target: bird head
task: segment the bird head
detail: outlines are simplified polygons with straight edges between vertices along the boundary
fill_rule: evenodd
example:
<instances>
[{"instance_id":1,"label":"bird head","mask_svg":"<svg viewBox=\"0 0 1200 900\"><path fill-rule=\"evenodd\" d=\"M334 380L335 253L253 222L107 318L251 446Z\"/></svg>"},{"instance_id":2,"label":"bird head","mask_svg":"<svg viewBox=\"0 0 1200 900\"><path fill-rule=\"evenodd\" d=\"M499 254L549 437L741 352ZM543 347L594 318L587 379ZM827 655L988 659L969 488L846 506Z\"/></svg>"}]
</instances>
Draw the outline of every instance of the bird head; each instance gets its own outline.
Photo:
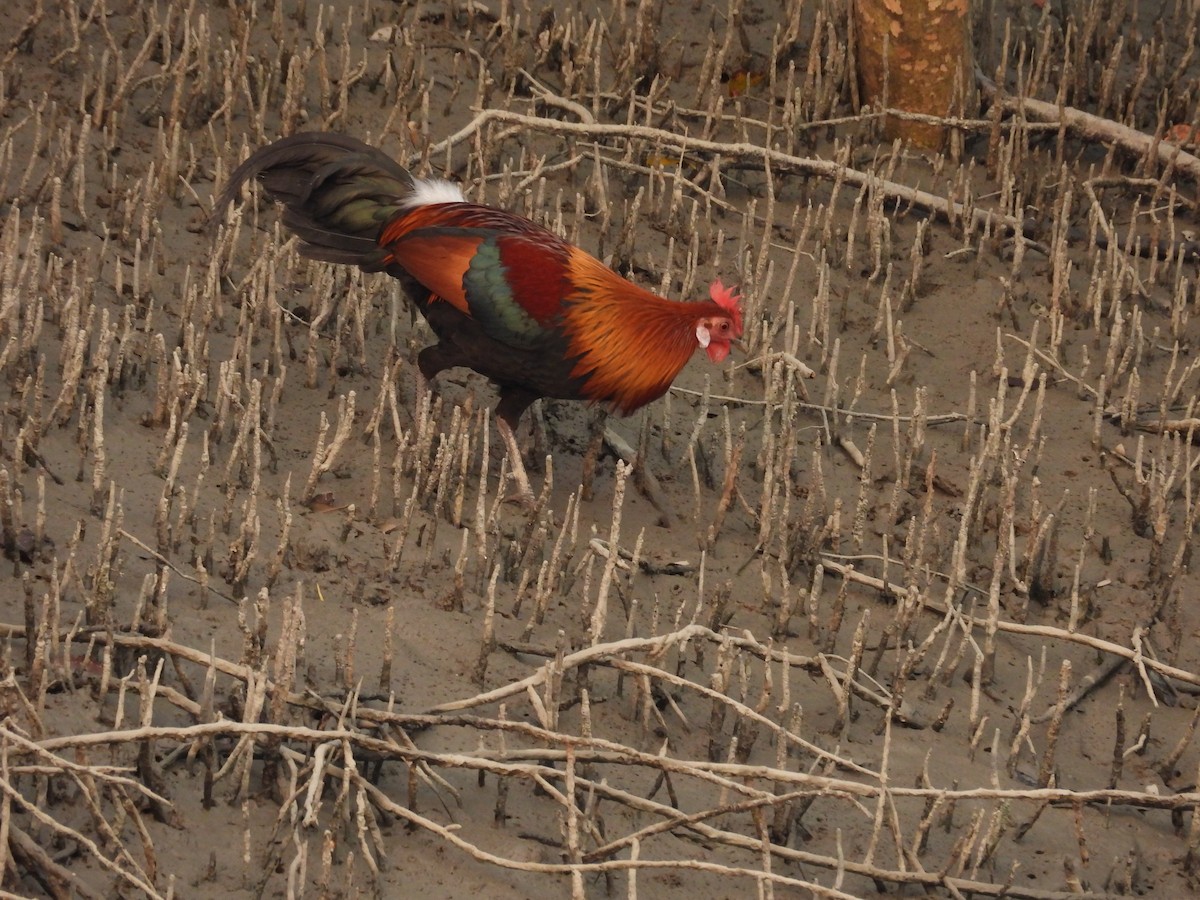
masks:
<instances>
[{"instance_id":1,"label":"bird head","mask_svg":"<svg viewBox=\"0 0 1200 900\"><path fill-rule=\"evenodd\" d=\"M716 363L722 362L729 354L732 342L741 337L743 330L742 315L740 305L741 298L734 289L725 287L719 278L710 285L710 296L714 303L722 310L721 314L701 317L697 322L696 335L700 347L706 349L711 360Z\"/></svg>"}]
</instances>

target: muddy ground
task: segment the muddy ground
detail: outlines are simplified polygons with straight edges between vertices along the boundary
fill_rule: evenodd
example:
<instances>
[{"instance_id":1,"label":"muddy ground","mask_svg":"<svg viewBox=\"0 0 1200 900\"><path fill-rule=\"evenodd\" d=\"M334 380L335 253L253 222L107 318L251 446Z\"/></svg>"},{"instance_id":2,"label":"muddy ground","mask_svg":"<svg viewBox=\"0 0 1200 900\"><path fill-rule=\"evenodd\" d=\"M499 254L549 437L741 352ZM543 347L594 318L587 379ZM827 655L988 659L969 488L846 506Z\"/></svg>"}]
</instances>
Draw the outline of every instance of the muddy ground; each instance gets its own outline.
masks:
<instances>
[{"instance_id":1,"label":"muddy ground","mask_svg":"<svg viewBox=\"0 0 1200 900\"><path fill-rule=\"evenodd\" d=\"M1190 566L1195 516L1195 183L1185 161L1131 150L1120 129L1152 136L1195 120L1200 73L1186 4L1095 4L1086 14L1053 4L989 4L978 27L980 63L1009 91L1094 115L1102 129L1035 124L1036 114L965 112L955 154L939 158L889 145L876 118L853 109L843 3L616 3L580 14L571 3L41 3L19 0L0 9L0 520L3 536L5 891L30 896L768 896L1188 894L1196 873L1197 580ZM251 195L218 226L206 224L211 198L246 152L283 134L323 128L379 144L417 172L457 179L472 199L519 210L560 231L637 281L674 296L700 297L714 277L741 286L749 325L746 351L716 368L698 354L665 399L624 420L575 403L545 401L519 432L543 503L533 514L507 502L490 386L465 370L442 376L431 406L418 400L412 358L431 338L391 280L301 260L272 205ZM916 186L944 205L903 198Z\"/></svg>"}]
</instances>

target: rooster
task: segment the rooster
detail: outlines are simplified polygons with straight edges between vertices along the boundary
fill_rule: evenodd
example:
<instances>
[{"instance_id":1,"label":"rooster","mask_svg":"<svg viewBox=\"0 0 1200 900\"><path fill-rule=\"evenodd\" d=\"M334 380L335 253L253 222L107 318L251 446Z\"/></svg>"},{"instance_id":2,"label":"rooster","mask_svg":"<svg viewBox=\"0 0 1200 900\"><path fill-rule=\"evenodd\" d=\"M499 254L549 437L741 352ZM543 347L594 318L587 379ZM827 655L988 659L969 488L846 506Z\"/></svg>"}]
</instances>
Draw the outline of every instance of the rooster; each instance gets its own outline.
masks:
<instances>
[{"instance_id":1,"label":"rooster","mask_svg":"<svg viewBox=\"0 0 1200 900\"><path fill-rule=\"evenodd\" d=\"M696 349L705 349L713 362L722 362L743 330L739 296L719 280L710 285L710 300L699 302L670 301L629 282L592 256L539 225L514 213L466 202L459 188L448 181L417 178L383 152L351 137L329 133L299 133L254 151L233 173L214 203L213 218L233 201L243 183L256 177L269 196L283 205L283 224L301 239L300 254L313 259L358 266L368 272L385 272L398 279L439 340L418 353L418 369L427 383L443 370L465 366L490 379L500 389L495 422L507 448L518 499L529 505L534 497L514 434L523 412L540 397L588 401L628 414L663 395Z\"/></svg>"}]
</instances>

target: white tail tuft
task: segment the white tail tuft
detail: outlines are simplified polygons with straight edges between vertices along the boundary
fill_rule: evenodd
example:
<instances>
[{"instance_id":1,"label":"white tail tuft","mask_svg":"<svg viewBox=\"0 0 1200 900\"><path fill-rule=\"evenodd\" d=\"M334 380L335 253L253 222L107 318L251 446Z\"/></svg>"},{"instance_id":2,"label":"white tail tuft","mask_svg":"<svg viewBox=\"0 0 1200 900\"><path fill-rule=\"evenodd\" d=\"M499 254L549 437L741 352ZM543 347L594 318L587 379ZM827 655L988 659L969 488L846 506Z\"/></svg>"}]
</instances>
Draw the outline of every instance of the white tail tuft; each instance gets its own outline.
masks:
<instances>
[{"instance_id":1,"label":"white tail tuft","mask_svg":"<svg viewBox=\"0 0 1200 900\"><path fill-rule=\"evenodd\" d=\"M405 199L404 206L418 206L445 203L459 203L466 201L458 185L443 179L427 179L413 178L413 192Z\"/></svg>"}]
</instances>

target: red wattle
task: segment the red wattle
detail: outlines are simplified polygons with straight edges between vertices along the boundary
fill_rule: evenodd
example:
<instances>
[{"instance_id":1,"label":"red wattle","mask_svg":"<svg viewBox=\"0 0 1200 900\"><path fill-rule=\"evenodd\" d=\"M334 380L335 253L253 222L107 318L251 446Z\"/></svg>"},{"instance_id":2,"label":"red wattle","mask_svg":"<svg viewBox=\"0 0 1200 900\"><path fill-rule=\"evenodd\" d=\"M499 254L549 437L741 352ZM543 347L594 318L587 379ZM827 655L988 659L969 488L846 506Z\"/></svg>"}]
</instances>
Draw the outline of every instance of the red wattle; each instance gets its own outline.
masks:
<instances>
[{"instance_id":1,"label":"red wattle","mask_svg":"<svg viewBox=\"0 0 1200 900\"><path fill-rule=\"evenodd\" d=\"M715 363L720 363L729 355L731 343L712 341L707 348L707 352L711 360Z\"/></svg>"}]
</instances>

